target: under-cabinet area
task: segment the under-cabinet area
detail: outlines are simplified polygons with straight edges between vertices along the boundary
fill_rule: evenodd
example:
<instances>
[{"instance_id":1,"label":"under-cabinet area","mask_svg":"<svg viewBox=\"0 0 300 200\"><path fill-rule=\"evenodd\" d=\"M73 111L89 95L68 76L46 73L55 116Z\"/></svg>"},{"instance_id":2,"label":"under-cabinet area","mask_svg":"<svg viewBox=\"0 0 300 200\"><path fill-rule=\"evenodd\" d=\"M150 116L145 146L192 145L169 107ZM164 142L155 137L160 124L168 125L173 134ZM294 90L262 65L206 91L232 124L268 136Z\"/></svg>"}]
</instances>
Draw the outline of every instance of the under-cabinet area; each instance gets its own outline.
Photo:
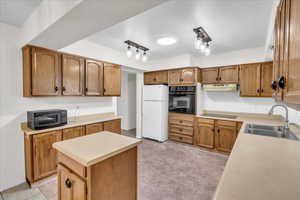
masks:
<instances>
[{"instance_id":1,"label":"under-cabinet area","mask_svg":"<svg viewBox=\"0 0 300 200\"><path fill-rule=\"evenodd\" d=\"M23 48L23 97L50 96L121 96L121 69L119 65L97 60L76 55L73 55L62 52L52 50L28 45Z\"/></svg>"},{"instance_id":2,"label":"under-cabinet area","mask_svg":"<svg viewBox=\"0 0 300 200\"><path fill-rule=\"evenodd\" d=\"M119 116L116 116L111 113L105 114L100 114L85 116L81 116L78 121L72 122L64 126L47 129L37 130L33 130L29 128L26 123L22 123L21 127L24 134L25 154L26 176L27 181L31 184L46 177L56 174L57 170L57 153L55 149L53 149L52 145L57 142L92 134L98 133L103 131L107 131L118 134L121 134L121 120Z\"/></svg>"}]
</instances>

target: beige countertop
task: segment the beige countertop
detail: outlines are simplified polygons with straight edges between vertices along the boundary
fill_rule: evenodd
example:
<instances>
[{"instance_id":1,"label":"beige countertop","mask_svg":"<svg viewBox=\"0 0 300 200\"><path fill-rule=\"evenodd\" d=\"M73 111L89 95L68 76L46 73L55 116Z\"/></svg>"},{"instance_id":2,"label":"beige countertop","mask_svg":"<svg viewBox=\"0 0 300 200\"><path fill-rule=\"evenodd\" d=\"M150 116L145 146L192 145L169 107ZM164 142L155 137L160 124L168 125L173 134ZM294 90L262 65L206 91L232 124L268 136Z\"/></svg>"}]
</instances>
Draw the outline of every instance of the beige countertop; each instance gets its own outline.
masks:
<instances>
[{"instance_id":1,"label":"beige countertop","mask_svg":"<svg viewBox=\"0 0 300 200\"><path fill-rule=\"evenodd\" d=\"M52 131L57 130L59 130L73 127L96 123L112 120L116 119L120 119L123 117L113 114L115 113L109 112L111 113L105 113L88 115L84 115L76 117L69 117L68 120L68 124L62 126L51 128L39 130L35 130L31 129L27 126L27 122L25 122L21 123L21 129L24 133L28 135L35 134Z\"/></svg>"},{"instance_id":2,"label":"beige countertop","mask_svg":"<svg viewBox=\"0 0 300 200\"><path fill-rule=\"evenodd\" d=\"M221 118L227 120L239 121L244 122L226 165L222 176L215 193L214 200L284 200L291 200L300 199L300 192L299 188L300 176L300 141L291 140L258 135L246 134L244 130L247 123L251 123L269 125L283 125L284 119L280 116L271 116L260 114L227 113L221 112L214 112L206 111L206 113L214 113L236 115L236 119ZM300 137L300 128L291 124L290 128L296 135ZM203 116L206 118L220 119L220 118Z\"/></svg>"},{"instance_id":3,"label":"beige countertop","mask_svg":"<svg viewBox=\"0 0 300 200\"><path fill-rule=\"evenodd\" d=\"M105 131L97 133L59 142L53 144L53 147L67 156L83 165L84 166L88 167L101 161L118 154L134 147L143 142L138 139L125 136Z\"/></svg>"}]
</instances>

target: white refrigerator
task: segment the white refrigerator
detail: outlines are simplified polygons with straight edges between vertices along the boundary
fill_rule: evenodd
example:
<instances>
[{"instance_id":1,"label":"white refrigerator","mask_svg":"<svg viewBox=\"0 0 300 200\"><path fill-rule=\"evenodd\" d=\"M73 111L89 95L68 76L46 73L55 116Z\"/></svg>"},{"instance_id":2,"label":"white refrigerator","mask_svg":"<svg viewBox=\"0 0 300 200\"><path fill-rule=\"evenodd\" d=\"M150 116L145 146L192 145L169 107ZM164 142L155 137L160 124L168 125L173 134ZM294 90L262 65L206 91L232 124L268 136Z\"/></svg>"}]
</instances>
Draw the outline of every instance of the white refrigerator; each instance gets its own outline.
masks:
<instances>
[{"instance_id":1,"label":"white refrigerator","mask_svg":"<svg viewBox=\"0 0 300 200\"><path fill-rule=\"evenodd\" d=\"M143 128L142 126L143 132L142 137L156 140L162 142L166 141L168 138L168 86L162 85L144 85L143 92Z\"/></svg>"}]
</instances>

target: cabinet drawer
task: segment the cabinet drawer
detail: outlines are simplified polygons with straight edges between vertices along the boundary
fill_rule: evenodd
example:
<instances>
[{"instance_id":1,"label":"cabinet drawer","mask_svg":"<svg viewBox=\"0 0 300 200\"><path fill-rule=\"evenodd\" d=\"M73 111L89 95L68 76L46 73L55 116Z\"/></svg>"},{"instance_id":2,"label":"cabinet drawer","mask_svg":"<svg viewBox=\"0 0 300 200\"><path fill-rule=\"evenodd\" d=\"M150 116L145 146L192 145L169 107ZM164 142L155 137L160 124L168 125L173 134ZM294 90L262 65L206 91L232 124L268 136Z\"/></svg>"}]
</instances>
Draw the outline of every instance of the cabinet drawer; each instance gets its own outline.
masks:
<instances>
[{"instance_id":1,"label":"cabinet drawer","mask_svg":"<svg viewBox=\"0 0 300 200\"><path fill-rule=\"evenodd\" d=\"M193 129L192 127L182 126L175 125L171 125L169 126L170 132L172 132L185 135L193 136Z\"/></svg>"},{"instance_id":2,"label":"cabinet drawer","mask_svg":"<svg viewBox=\"0 0 300 200\"><path fill-rule=\"evenodd\" d=\"M202 118L197 118L197 123L213 124L214 124L214 119Z\"/></svg>"},{"instance_id":3,"label":"cabinet drawer","mask_svg":"<svg viewBox=\"0 0 300 200\"><path fill-rule=\"evenodd\" d=\"M73 160L61 153L58 153L58 163L59 163L65 166L68 166L68 168L78 175L82 177L86 177L86 168L77 162Z\"/></svg>"},{"instance_id":4,"label":"cabinet drawer","mask_svg":"<svg viewBox=\"0 0 300 200\"><path fill-rule=\"evenodd\" d=\"M193 144L193 138L189 136L177 134L177 133L170 132L169 137L169 139L180 142L191 144Z\"/></svg>"},{"instance_id":5,"label":"cabinet drawer","mask_svg":"<svg viewBox=\"0 0 300 200\"><path fill-rule=\"evenodd\" d=\"M103 125L103 123L94 123L96 124L92 124L86 125L86 135L87 135L103 131L104 130Z\"/></svg>"},{"instance_id":6,"label":"cabinet drawer","mask_svg":"<svg viewBox=\"0 0 300 200\"><path fill-rule=\"evenodd\" d=\"M235 127L236 126L236 122L234 121L230 121L220 120L216 120L216 125L225 126L231 126Z\"/></svg>"},{"instance_id":7,"label":"cabinet drawer","mask_svg":"<svg viewBox=\"0 0 300 200\"><path fill-rule=\"evenodd\" d=\"M169 114L169 124L173 124L178 125L188 126L192 127L193 125L194 117L193 115L177 114L171 113L173 114Z\"/></svg>"}]
</instances>

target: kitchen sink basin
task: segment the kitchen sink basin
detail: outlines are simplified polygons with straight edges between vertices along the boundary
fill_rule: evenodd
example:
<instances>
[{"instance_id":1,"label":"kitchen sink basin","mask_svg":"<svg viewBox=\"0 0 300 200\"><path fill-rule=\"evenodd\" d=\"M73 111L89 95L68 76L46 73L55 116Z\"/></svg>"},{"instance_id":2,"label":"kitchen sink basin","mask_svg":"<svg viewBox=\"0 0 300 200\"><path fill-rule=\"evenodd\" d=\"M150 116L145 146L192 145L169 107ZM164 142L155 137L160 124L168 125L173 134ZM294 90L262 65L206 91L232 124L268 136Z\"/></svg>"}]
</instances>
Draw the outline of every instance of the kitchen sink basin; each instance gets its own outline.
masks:
<instances>
[{"instance_id":1,"label":"kitchen sink basin","mask_svg":"<svg viewBox=\"0 0 300 200\"><path fill-rule=\"evenodd\" d=\"M236 119L237 117L238 116L223 114L214 114L206 113L201 116L203 116L212 117L221 118Z\"/></svg>"},{"instance_id":2,"label":"kitchen sink basin","mask_svg":"<svg viewBox=\"0 0 300 200\"><path fill-rule=\"evenodd\" d=\"M245 132L249 134L260 135L265 136L269 136L273 137L289 139L294 140L298 140L297 136L289 130L284 131L284 127L282 126L273 126L261 125L251 124L247 124L246 127Z\"/></svg>"}]
</instances>

